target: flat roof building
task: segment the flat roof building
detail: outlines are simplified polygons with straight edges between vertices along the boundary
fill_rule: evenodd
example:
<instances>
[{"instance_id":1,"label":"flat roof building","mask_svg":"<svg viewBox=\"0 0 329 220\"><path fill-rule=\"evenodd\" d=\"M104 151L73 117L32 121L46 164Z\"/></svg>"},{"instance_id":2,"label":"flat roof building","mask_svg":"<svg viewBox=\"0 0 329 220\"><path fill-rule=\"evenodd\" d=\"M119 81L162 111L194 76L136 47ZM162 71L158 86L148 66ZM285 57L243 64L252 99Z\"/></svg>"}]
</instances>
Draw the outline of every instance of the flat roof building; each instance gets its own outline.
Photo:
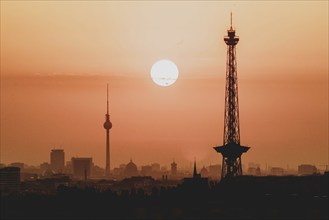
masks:
<instances>
[{"instance_id":1,"label":"flat roof building","mask_svg":"<svg viewBox=\"0 0 329 220\"><path fill-rule=\"evenodd\" d=\"M93 164L92 162L92 158L82 158L74 157L70 160L72 161L73 175L74 177L79 178L86 178L90 176L91 174L91 169Z\"/></svg>"},{"instance_id":2,"label":"flat roof building","mask_svg":"<svg viewBox=\"0 0 329 220\"><path fill-rule=\"evenodd\" d=\"M317 169L316 166L307 164L301 164L303 165L299 165L298 168L298 174L301 175L312 175L316 173L317 173Z\"/></svg>"},{"instance_id":3,"label":"flat roof building","mask_svg":"<svg viewBox=\"0 0 329 220\"><path fill-rule=\"evenodd\" d=\"M64 171L65 165L65 157L64 150L62 149L52 149L50 155L50 168L57 173L62 173Z\"/></svg>"}]
</instances>

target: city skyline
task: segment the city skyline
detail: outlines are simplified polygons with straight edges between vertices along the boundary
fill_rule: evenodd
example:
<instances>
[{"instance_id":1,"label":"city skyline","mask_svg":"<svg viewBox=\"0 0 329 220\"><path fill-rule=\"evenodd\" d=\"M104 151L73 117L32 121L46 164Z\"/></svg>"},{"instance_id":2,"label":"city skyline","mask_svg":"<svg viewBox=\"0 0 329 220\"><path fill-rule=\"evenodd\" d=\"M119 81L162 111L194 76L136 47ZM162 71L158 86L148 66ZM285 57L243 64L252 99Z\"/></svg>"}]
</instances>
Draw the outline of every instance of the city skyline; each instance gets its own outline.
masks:
<instances>
[{"instance_id":1,"label":"city skyline","mask_svg":"<svg viewBox=\"0 0 329 220\"><path fill-rule=\"evenodd\" d=\"M21 162L37 165L47 160L51 146L61 146L67 153L68 157L92 157L96 164L102 167L105 163L104 106L104 88L108 82L111 120L115 125L111 132L111 167L116 167L132 158L138 164L148 164L155 162L171 164L173 157L183 165L190 165L196 156L198 164L221 164L221 157L210 147L222 144L223 125L226 48L222 38L229 27L229 8L233 7L235 29L242 39L239 43L237 56L239 80L241 138L243 143L253 148L244 156L242 163L254 162L284 167L302 164L328 165L328 9L328 2L232 3L208 2L182 3L86 2L80 3L48 2L1 2L1 163ZM177 64L180 74L175 84L167 88L162 88L154 84L150 77L150 70L153 63L162 58L171 59ZM82 15L87 12L97 16L89 20ZM255 16L248 16L247 11L255 11ZM154 21L149 21L149 16L156 15ZM180 13L183 8L187 9L184 16ZM194 36L198 31L203 34L199 37ZM76 18L86 18L85 23ZM177 24L172 24L172 19L177 19ZM174 14L166 20L169 12Z\"/></svg>"}]
</instances>

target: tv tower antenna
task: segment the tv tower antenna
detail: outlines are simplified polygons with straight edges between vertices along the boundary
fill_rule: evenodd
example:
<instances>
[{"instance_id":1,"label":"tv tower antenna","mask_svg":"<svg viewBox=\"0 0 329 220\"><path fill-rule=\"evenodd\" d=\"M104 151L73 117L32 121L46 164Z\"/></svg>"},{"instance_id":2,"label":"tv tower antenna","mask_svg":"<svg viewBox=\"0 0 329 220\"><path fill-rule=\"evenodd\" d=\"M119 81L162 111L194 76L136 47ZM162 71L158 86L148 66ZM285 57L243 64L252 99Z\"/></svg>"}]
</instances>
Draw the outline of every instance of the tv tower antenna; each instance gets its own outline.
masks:
<instances>
[{"instance_id":1,"label":"tv tower antenna","mask_svg":"<svg viewBox=\"0 0 329 220\"><path fill-rule=\"evenodd\" d=\"M229 178L242 175L241 155L249 150L250 147L240 145L240 135L239 116L238 93L237 63L236 62L236 51L235 47L239 41L239 37L235 35L235 31L232 27L232 11L231 14L231 27L227 31L229 35L224 37L224 41L227 45L227 52L226 75L225 100L224 129L223 145L214 147L217 152L222 154L223 158L222 163L222 171L221 175L222 179Z\"/></svg>"},{"instance_id":2,"label":"tv tower antenna","mask_svg":"<svg viewBox=\"0 0 329 220\"><path fill-rule=\"evenodd\" d=\"M105 172L105 176L108 177L110 176L110 130L112 127L112 123L110 121L109 109L109 105L108 84L107 85L107 112L105 116L105 120L106 119L103 125L106 130L106 159Z\"/></svg>"}]
</instances>

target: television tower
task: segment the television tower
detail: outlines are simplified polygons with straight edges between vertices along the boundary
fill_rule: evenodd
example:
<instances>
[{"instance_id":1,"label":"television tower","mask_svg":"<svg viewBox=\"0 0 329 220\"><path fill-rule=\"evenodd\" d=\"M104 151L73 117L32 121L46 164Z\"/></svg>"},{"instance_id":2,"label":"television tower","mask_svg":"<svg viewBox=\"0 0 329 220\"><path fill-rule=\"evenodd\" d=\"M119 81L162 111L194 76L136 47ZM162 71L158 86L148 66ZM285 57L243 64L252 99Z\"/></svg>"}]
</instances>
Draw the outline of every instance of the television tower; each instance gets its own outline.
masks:
<instances>
[{"instance_id":1,"label":"television tower","mask_svg":"<svg viewBox=\"0 0 329 220\"><path fill-rule=\"evenodd\" d=\"M217 152L222 154L223 158L222 163L222 173L221 175L222 179L229 178L242 175L241 155L249 150L250 147L242 146L240 144L240 137L239 116L238 93L237 65L236 60L236 51L235 47L239 41L239 37L235 35L235 31L232 27L232 12L231 15L231 25L229 30L227 30L228 36L224 36L224 40L227 45L227 52L226 75L225 100L224 129L223 145L214 147Z\"/></svg>"},{"instance_id":2,"label":"television tower","mask_svg":"<svg viewBox=\"0 0 329 220\"><path fill-rule=\"evenodd\" d=\"M106 130L106 161L105 172L105 176L108 177L110 176L110 130L112 127L112 123L110 122L109 107L108 90L108 83L107 85L107 112L105 116L106 121L105 119L104 125L103 125Z\"/></svg>"}]
</instances>

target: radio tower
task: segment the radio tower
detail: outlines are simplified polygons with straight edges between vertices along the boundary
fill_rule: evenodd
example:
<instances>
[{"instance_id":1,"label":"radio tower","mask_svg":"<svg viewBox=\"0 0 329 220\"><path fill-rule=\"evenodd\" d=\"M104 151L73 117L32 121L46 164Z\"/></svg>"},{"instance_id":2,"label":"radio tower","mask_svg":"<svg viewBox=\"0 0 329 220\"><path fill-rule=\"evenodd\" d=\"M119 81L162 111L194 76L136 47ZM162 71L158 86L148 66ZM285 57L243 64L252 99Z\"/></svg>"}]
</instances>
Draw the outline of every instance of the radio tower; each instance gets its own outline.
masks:
<instances>
[{"instance_id":1,"label":"radio tower","mask_svg":"<svg viewBox=\"0 0 329 220\"><path fill-rule=\"evenodd\" d=\"M221 175L222 179L229 178L242 175L241 155L249 150L249 147L243 146L240 145L239 113L238 96L238 85L237 72L236 55L236 51L235 47L239 41L239 37L235 35L235 31L232 27L232 12L231 14L231 25L228 31L228 36L224 36L224 40L227 45L227 52L226 75L225 100L224 130L223 145L214 147L217 152L222 154L223 158L222 163L222 173Z\"/></svg>"},{"instance_id":2,"label":"radio tower","mask_svg":"<svg viewBox=\"0 0 329 220\"><path fill-rule=\"evenodd\" d=\"M109 108L108 91L108 83L107 86L107 112L105 116L106 121L105 121L104 125L103 125L106 130L106 161L105 172L105 176L108 177L110 176L110 132L109 132L112 127L112 123L110 121Z\"/></svg>"}]
</instances>

